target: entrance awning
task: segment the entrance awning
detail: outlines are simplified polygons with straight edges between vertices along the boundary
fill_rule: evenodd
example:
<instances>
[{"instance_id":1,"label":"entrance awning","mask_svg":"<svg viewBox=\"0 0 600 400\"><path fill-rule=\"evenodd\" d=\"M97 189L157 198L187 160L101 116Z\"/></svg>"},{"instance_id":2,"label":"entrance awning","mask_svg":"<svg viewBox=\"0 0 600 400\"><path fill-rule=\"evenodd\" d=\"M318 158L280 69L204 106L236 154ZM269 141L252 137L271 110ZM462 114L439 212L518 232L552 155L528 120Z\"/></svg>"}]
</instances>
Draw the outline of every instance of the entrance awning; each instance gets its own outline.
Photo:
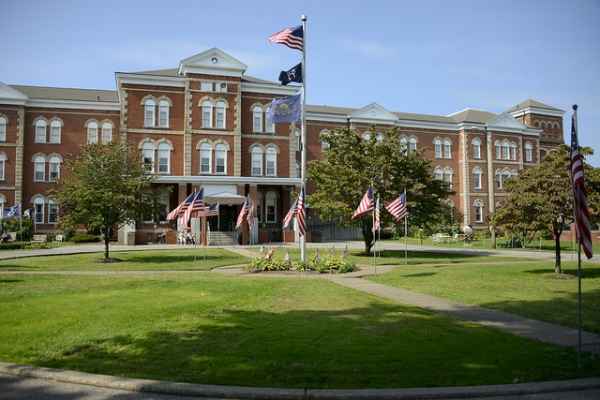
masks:
<instances>
[{"instance_id":1,"label":"entrance awning","mask_svg":"<svg viewBox=\"0 0 600 400\"><path fill-rule=\"evenodd\" d=\"M226 192L219 193L215 193L203 196L206 203L213 204L218 203L221 205L238 205L244 203L245 197L240 195Z\"/></svg>"}]
</instances>

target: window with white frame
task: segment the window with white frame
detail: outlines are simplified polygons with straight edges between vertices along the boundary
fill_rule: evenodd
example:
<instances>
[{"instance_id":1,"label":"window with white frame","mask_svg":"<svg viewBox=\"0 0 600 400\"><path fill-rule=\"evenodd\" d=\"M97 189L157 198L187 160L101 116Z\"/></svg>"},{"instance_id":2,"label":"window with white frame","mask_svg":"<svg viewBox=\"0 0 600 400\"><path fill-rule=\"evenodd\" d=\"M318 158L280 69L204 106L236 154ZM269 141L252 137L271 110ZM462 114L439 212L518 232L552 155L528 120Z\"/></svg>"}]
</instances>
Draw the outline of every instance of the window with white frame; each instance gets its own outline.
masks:
<instances>
[{"instance_id":1,"label":"window with white frame","mask_svg":"<svg viewBox=\"0 0 600 400\"><path fill-rule=\"evenodd\" d=\"M417 151L417 141L416 137L412 136L408 139L408 151L412 153Z\"/></svg>"},{"instance_id":2,"label":"window with white frame","mask_svg":"<svg viewBox=\"0 0 600 400\"><path fill-rule=\"evenodd\" d=\"M502 142L502 159L505 160L509 160L510 158L510 146L508 141L506 140Z\"/></svg>"},{"instance_id":3,"label":"window with white frame","mask_svg":"<svg viewBox=\"0 0 600 400\"><path fill-rule=\"evenodd\" d=\"M7 118L1 115L0 116L0 142L4 142L6 141L6 137L8 121Z\"/></svg>"},{"instance_id":4,"label":"window with white frame","mask_svg":"<svg viewBox=\"0 0 600 400\"><path fill-rule=\"evenodd\" d=\"M218 143L215 147L215 170L216 174L227 174L227 145L222 143Z\"/></svg>"},{"instance_id":5,"label":"window with white frame","mask_svg":"<svg viewBox=\"0 0 600 400\"><path fill-rule=\"evenodd\" d=\"M226 129L226 103L221 100L216 103L215 111L216 115L216 128L219 129Z\"/></svg>"},{"instance_id":6,"label":"window with white frame","mask_svg":"<svg viewBox=\"0 0 600 400\"><path fill-rule=\"evenodd\" d=\"M481 140L478 138L474 138L472 141L472 157L475 159L481 159Z\"/></svg>"},{"instance_id":7,"label":"window with white frame","mask_svg":"<svg viewBox=\"0 0 600 400\"><path fill-rule=\"evenodd\" d=\"M502 160L502 145L500 141L496 141L495 144L495 149L496 159L500 160L501 158Z\"/></svg>"},{"instance_id":8,"label":"window with white frame","mask_svg":"<svg viewBox=\"0 0 600 400\"><path fill-rule=\"evenodd\" d=\"M87 144L97 144L98 142L98 123L95 121L89 121L87 125Z\"/></svg>"},{"instance_id":9,"label":"window with white frame","mask_svg":"<svg viewBox=\"0 0 600 400\"><path fill-rule=\"evenodd\" d=\"M326 139L328 134L329 134L329 130L325 129L324 129L320 132L319 136L320 138L321 150L324 151L328 150L330 148L330 144L329 143Z\"/></svg>"},{"instance_id":10,"label":"window with white frame","mask_svg":"<svg viewBox=\"0 0 600 400\"><path fill-rule=\"evenodd\" d=\"M159 127L164 128L168 128L169 126L170 104L170 102L166 99L161 99L159 102Z\"/></svg>"},{"instance_id":11,"label":"window with white frame","mask_svg":"<svg viewBox=\"0 0 600 400\"><path fill-rule=\"evenodd\" d=\"M155 162L155 145L150 141L148 140L143 142L141 152L142 150L142 161L145 171L150 173L154 172L155 168L154 164Z\"/></svg>"},{"instance_id":12,"label":"window with white frame","mask_svg":"<svg viewBox=\"0 0 600 400\"><path fill-rule=\"evenodd\" d=\"M213 82L206 81L202 81L200 84L200 90L206 92L212 92L214 91L214 87Z\"/></svg>"},{"instance_id":13,"label":"window with white frame","mask_svg":"<svg viewBox=\"0 0 600 400\"><path fill-rule=\"evenodd\" d=\"M261 106L255 105L252 110L253 120L253 132L257 133L262 132L263 132L263 110Z\"/></svg>"},{"instance_id":14,"label":"window with white frame","mask_svg":"<svg viewBox=\"0 0 600 400\"><path fill-rule=\"evenodd\" d=\"M400 138L400 140L401 150L402 154L406 154L408 150L408 139L406 136L402 135Z\"/></svg>"},{"instance_id":15,"label":"window with white frame","mask_svg":"<svg viewBox=\"0 0 600 400\"><path fill-rule=\"evenodd\" d=\"M270 117L269 119L268 113L265 113L265 132L270 133L275 133L275 125L272 121Z\"/></svg>"},{"instance_id":16,"label":"window with white frame","mask_svg":"<svg viewBox=\"0 0 600 400\"><path fill-rule=\"evenodd\" d=\"M444 182L446 182L447 183L449 188L452 189L453 185L453 172L452 168L448 167L446 167L445 169L444 167L443 178Z\"/></svg>"},{"instance_id":17,"label":"window with white frame","mask_svg":"<svg viewBox=\"0 0 600 400\"><path fill-rule=\"evenodd\" d=\"M482 188L482 171L480 167L475 167L473 170L473 189L476 190L481 190Z\"/></svg>"},{"instance_id":18,"label":"window with white frame","mask_svg":"<svg viewBox=\"0 0 600 400\"><path fill-rule=\"evenodd\" d=\"M256 145L251 148L251 176L263 176L263 149L259 146Z\"/></svg>"},{"instance_id":19,"label":"window with white frame","mask_svg":"<svg viewBox=\"0 0 600 400\"><path fill-rule=\"evenodd\" d=\"M213 117L212 115L213 109L213 105L211 101L207 100L206 100L204 101L203 101L201 106L202 112L202 128L212 128L212 121Z\"/></svg>"},{"instance_id":20,"label":"window with white frame","mask_svg":"<svg viewBox=\"0 0 600 400\"><path fill-rule=\"evenodd\" d=\"M101 140L102 144L108 144L112 142L112 136L113 126L111 122L105 122L102 124L101 133Z\"/></svg>"},{"instance_id":21,"label":"window with white frame","mask_svg":"<svg viewBox=\"0 0 600 400\"><path fill-rule=\"evenodd\" d=\"M41 182L45 181L45 170L46 158L42 155L36 155L38 156L34 156L33 163L34 161L34 181L37 182Z\"/></svg>"},{"instance_id":22,"label":"window with white frame","mask_svg":"<svg viewBox=\"0 0 600 400\"><path fill-rule=\"evenodd\" d=\"M155 127L156 123L156 101L152 98L147 98L144 102L144 127Z\"/></svg>"},{"instance_id":23,"label":"window with white frame","mask_svg":"<svg viewBox=\"0 0 600 400\"><path fill-rule=\"evenodd\" d=\"M57 155L53 155L49 157L49 179L47 179L51 182L56 182L59 180L60 176L60 167L62 162L62 158Z\"/></svg>"},{"instance_id":24,"label":"window with white frame","mask_svg":"<svg viewBox=\"0 0 600 400\"><path fill-rule=\"evenodd\" d=\"M37 224L43 224L44 222L44 197L40 195L38 195L34 197L32 201L34 206L34 222Z\"/></svg>"},{"instance_id":25,"label":"window with white frame","mask_svg":"<svg viewBox=\"0 0 600 400\"><path fill-rule=\"evenodd\" d=\"M444 142L444 158L449 159L453 158L452 157L452 141L449 139L445 139Z\"/></svg>"},{"instance_id":26,"label":"window with white frame","mask_svg":"<svg viewBox=\"0 0 600 400\"><path fill-rule=\"evenodd\" d=\"M277 222L277 192L268 191L265 196L265 200L266 222L269 223L273 223Z\"/></svg>"},{"instance_id":27,"label":"window with white frame","mask_svg":"<svg viewBox=\"0 0 600 400\"><path fill-rule=\"evenodd\" d=\"M524 151L525 161L528 162L533 162L533 147L532 143L528 142L526 142L524 146L525 153Z\"/></svg>"},{"instance_id":28,"label":"window with white frame","mask_svg":"<svg viewBox=\"0 0 600 400\"><path fill-rule=\"evenodd\" d=\"M50 130L49 143L58 144L60 144L61 140L61 135L62 123L61 121L57 119L53 119L50 124Z\"/></svg>"},{"instance_id":29,"label":"window with white frame","mask_svg":"<svg viewBox=\"0 0 600 400\"><path fill-rule=\"evenodd\" d=\"M371 137L371 133L367 131L363 133L362 136L361 136L364 141L370 141Z\"/></svg>"},{"instance_id":30,"label":"window with white frame","mask_svg":"<svg viewBox=\"0 0 600 400\"><path fill-rule=\"evenodd\" d=\"M46 120L42 119L38 119L35 123L35 137L34 139L35 143L46 143L46 136L47 124Z\"/></svg>"},{"instance_id":31,"label":"window with white frame","mask_svg":"<svg viewBox=\"0 0 600 400\"><path fill-rule=\"evenodd\" d=\"M0 181L4 181L5 179L6 162L7 158L6 154L4 152L0 152Z\"/></svg>"},{"instance_id":32,"label":"window with white frame","mask_svg":"<svg viewBox=\"0 0 600 400\"><path fill-rule=\"evenodd\" d=\"M266 147L266 176L276 176L277 174L277 149L273 146L271 145Z\"/></svg>"},{"instance_id":33,"label":"window with white frame","mask_svg":"<svg viewBox=\"0 0 600 400\"><path fill-rule=\"evenodd\" d=\"M442 140L438 138L435 138L434 141L435 158L438 159L442 158L443 155L442 150Z\"/></svg>"},{"instance_id":34,"label":"window with white frame","mask_svg":"<svg viewBox=\"0 0 600 400\"><path fill-rule=\"evenodd\" d=\"M200 174L212 174L212 145L206 142L205 142L200 145Z\"/></svg>"},{"instance_id":35,"label":"window with white frame","mask_svg":"<svg viewBox=\"0 0 600 400\"><path fill-rule=\"evenodd\" d=\"M157 153L158 151L158 173L165 174L170 173L170 159L172 147L169 143L163 141L159 143Z\"/></svg>"},{"instance_id":36,"label":"window with white frame","mask_svg":"<svg viewBox=\"0 0 600 400\"><path fill-rule=\"evenodd\" d=\"M443 169L439 166L434 169L434 179L438 180L443 181L444 177Z\"/></svg>"},{"instance_id":37,"label":"window with white frame","mask_svg":"<svg viewBox=\"0 0 600 400\"><path fill-rule=\"evenodd\" d=\"M50 224L54 224L58 223L58 205L53 199L49 199L47 203L48 205L48 223Z\"/></svg>"},{"instance_id":38,"label":"window with white frame","mask_svg":"<svg viewBox=\"0 0 600 400\"><path fill-rule=\"evenodd\" d=\"M376 133L375 137L377 142L379 143L383 142L384 136L382 132L376 132Z\"/></svg>"},{"instance_id":39,"label":"window with white frame","mask_svg":"<svg viewBox=\"0 0 600 400\"><path fill-rule=\"evenodd\" d=\"M511 160L515 161L517 158L517 145L515 142L511 142L509 143L510 151L510 160Z\"/></svg>"},{"instance_id":40,"label":"window with white frame","mask_svg":"<svg viewBox=\"0 0 600 400\"><path fill-rule=\"evenodd\" d=\"M478 200L475 200L473 204L474 210L474 218L475 222L479 223L483 223L484 222L483 217L483 203L481 200L477 199Z\"/></svg>"}]
</instances>

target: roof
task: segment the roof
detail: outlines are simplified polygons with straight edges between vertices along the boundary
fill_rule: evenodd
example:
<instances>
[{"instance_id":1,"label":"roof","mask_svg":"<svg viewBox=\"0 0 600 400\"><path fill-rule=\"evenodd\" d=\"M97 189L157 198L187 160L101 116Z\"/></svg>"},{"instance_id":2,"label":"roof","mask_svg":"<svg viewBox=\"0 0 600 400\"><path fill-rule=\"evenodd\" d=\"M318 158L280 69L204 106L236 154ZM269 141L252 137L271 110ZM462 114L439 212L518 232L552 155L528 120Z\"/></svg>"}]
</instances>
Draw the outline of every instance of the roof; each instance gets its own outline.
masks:
<instances>
[{"instance_id":1,"label":"roof","mask_svg":"<svg viewBox=\"0 0 600 400\"><path fill-rule=\"evenodd\" d=\"M424 114L397 112L391 112L401 120L424 121L447 123L454 123L455 121L449 117L436 115ZM307 112L330 114L345 115L343 116L349 115L355 111L362 109L360 108L339 107L324 105L307 105Z\"/></svg>"},{"instance_id":2,"label":"roof","mask_svg":"<svg viewBox=\"0 0 600 400\"><path fill-rule=\"evenodd\" d=\"M458 123L463 122L482 123L486 123L495 118L498 114L476 109L468 108L461 111L448 115L452 122Z\"/></svg>"},{"instance_id":3,"label":"roof","mask_svg":"<svg viewBox=\"0 0 600 400\"><path fill-rule=\"evenodd\" d=\"M13 88L24 94L30 99L62 100L104 102L111 102L118 103L118 98L117 91L111 90L86 89L74 88L66 88L22 85L9 85Z\"/></svg>"},{"instance_id":4,"label":"roof","mask_svg":"<svg viewBox=\"0 0 600 400\"><path fill-rule=\"evenodd\" d=\"M558 111L564 112L565 111L555 107L553 107L533 99L528 99L524 101L523 101L507 110L509 112L517 111L525 108L532 107L545 109L549 110Z\"/></svg>"},{"instance_id":5,"label":"roof","mask_svg":"<svg viewBox=\"0 0 600 400\"><path fill-rule=\"evenodd\" d=\"M178 72L178 68L170 68L166 69L150 70L145 71L131 72L133 74L149 75L160 76L171 77L175 77L179 76Z\"/></svg>"}]
</instances>

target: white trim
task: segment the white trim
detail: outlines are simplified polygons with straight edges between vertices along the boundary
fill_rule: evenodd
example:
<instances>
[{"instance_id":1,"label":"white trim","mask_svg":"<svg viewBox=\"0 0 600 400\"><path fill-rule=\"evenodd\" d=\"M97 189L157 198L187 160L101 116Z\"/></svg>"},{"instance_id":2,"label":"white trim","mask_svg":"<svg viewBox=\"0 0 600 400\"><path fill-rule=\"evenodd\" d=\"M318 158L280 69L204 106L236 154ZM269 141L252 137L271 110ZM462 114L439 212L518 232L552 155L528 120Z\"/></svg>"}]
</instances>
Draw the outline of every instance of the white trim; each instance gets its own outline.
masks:
<instances>
[{"instance_id":1,"label":"white trim","mask_svg":"<svg viewBox=\"0 0 600 400\"><path fill-rule=\"evenodd\" d=\"M185 78L181 77L171 77L150 75L131 73L116 72L115 74L117 82L117 87L121 87L121 84L126 83L126 84L147 85L157 86L180 87L185 87Z\"/></svg>"},{"instance_id":2,"label":"white trim","mask_svg":"<svg viewBox=\"0 0 600 400\"><path fill-rule=\"evenodd\" d=\"M120 104L116 102L81 101L36 99L27 101L25 105L29 107L55 108L76 109L111 111L120 111Z\"/></svg>"},{"instance_id":3,"label":"white trim","mask_svg":"<svg viewBox=\"0 0 600 400\"><path fill-rule=\"evenodd\" d=\"M511 112L511 115L516 118L528 114L535 114L542 115L559 117L563 117L565 113L563 110L552 110L543 108L535 107L527 107L522 109Z\"/></svg>"},{"instance_id":4,"label":"white trim","mask_svg":"<svg viewBox=\"0 0 600 400\"><path fill-rule=\"evenodd\" d=\"M268 94L287 95L293 95L298 93L300 87L294 86L279 86L271 84L261 84L257 83L241 82L241 88L242 92L251 92Z\"/></svg>"},{"instance_id":5,"label":"white trim","mask_svg":"<svg viewBox=\"0 0 600 400\"><path fill-rule=\"evenodd\" d=\"M198 176L154 176L153 182L164 183L212 183L235 184L249 184L272 185L301 185L301 178L277 177L263 177L253 176L255 177L228 176L212 175L214 176L204 175L200 175Z\"/></svg>"}]
</instances>

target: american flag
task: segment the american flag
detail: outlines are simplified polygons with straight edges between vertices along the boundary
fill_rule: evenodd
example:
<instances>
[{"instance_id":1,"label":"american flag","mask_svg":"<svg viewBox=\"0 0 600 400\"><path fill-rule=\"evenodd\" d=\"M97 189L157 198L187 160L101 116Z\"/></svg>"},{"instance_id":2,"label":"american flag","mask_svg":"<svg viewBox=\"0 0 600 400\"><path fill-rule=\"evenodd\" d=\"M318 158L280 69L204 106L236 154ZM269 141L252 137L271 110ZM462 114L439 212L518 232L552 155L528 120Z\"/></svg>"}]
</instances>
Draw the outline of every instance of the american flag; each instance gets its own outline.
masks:
<instances>
[{"instance_id":1,"label":"american flag","mask_svg":"<svg viewBox=\"0 0 600 400\"><path fill-rule=\"evenodd\" d=\"M272 35L268 38L269 42L282 44L290 48L295 49L302 51L303 49L303 40L304 34L302 25L295 27L289 27L282 30Z\"/></svg>"},{"instance_id":2,"label":"american flag","mask_svg":"<svg viewBox=\"0 0 600 400\"><path fill-rule=\"evenodd\" d=\"M181 203L173 210L167 215L167 220L172 220L176 219L182 215L192 201L193 197L195 196L195 192L191 194Z\"/></svg>"},{"instance_id":3,"label":"american flag","mask_svg":"<svg viewBox=\"0 0 600 400\"><path fill-rule=\"evenodd\" d=\"M370 186L364 195L358 207L352 215L352 219L355 219L361 217L367 213L373 210L374 206L373 191Z\"/></svg>"},{"instance_id":4,"label":"american flag","mask_svg":"<svg viewBox=\"0 0 600 400\"><path fill-rule=\"evenodd\" d=\"M296 217L298 229L299 231L299 235L304 236L306 235L306 210L305 201L304 188L302 188L298 197L296 211Z\"/></svg>"},{"instance_id":5,"label":"american flag","mask_svg":"<svg viewBox=\"0 0 600 400\"><path fill-rule=\"evenodd\" d=\"M378 195L374 210L373 221L373 225L372 230L375 235L375 232L379 231L381 227L380 212L380 200Z\"/></svg>"},{"instance_id":6,"label":"american flag","mask_svg":"<svg viewBox=\"0 0 600 400\"><path fill-rule=\"evenodd\" d=\"M210 205L206 206L200 211L196 213L196 216L203 217L201 216L207 217L214 216L218 216L219 214L219 204L213 204L215 205Z\"/></svg>"},{"instance_id":7,"label":"american flag","mask_svg":"<svg viewBox=\"0 0 600 400\"><path fill-rule=\"evenodd\" d=\"M294 202L285 216L283 220L283 229L287 229L292 220L296 213L297 203L297 201L294 201Z\"/></svg>"},{"instance_id":8,"label":"american flag","mask_svg":"<svg viewBox=\"0 0 600 400\"><path fill-rule=\"evenodd\" d=\"M593 256L590 221L590 216L587 204L586 192L584 180L584 169L583 156L580 152L577 129L577 106L574 104L573 109L571 137L571 174L575 203L574 207L575 221L577 236L585 254L588 259Z\"/></svg>"},{"instance_id":9,"label":"american flag","mask_svg":"<svg viewBox=\"0 0 600 400\"><path fill-rule=\"evenodd\" d=\"M246 218L248 214L250 207L249 199L247 196L242 206L239 214L237 220L236 224L235 229L239 229Z\"/></svg>"},{"instance_id":10,"label":"american flag","mask_svg":"<svg viewBox=\"0 0 600 400\"><path fill-rule=\"evenodd\" d=\"M191 204L185 209L183 219L184 225L187 226L189 222L192 215L204 209L203 192L203 188L201 188L196 194L191 202Z\"/></svg>"},{"instance_id":11,"label":"american flag","mask_svg":"<svg viewBox=\"0 0 600 400\"><path fill-rule=\"evenodd\" d=\"M406 191L397 198L391 202L385 205L386 210L392 215L397 222L408 215L408 212L406 204Z\"/></svg>"}]
</instances>

